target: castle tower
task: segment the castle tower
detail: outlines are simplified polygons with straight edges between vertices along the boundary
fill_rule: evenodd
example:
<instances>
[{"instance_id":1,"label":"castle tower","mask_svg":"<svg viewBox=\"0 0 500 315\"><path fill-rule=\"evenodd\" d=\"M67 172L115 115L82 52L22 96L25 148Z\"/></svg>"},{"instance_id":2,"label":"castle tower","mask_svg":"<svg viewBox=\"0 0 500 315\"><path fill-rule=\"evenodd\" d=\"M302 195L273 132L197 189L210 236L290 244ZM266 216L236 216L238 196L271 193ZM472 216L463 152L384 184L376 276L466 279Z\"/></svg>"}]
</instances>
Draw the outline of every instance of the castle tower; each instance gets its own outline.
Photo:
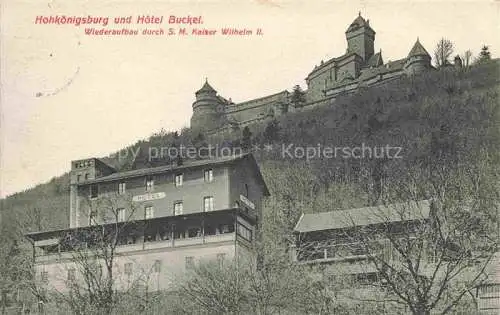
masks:
<instances>
[{"instance_id":1,"label":"castle tower","mask_svg":"<svg viewBox=\"0 0 500 315\"><path fill-rule=\"evenodd\" d=\"M407 59L404 65L404 69L407 74L416 74L431 68L431 57L419 41L418 37L413 47L410 51L408 55Z\"/></svg>"},{"instance_id":2,"label":"castle tower","mask_svg":"<svg viewBox=\"0 0 500 315\"><path fill-rule=\"evenodd\" d=\"M191 118L191 127L196 129L208 131L219 127L221 118L224 114L225 110L225 105L221 98L217 96L217 91L206 80L202 88L195 93L196 99L192 106L193 106L193 114Z\"/></svg>"},{"instance_id":3,"label":"castle tower","mask_svg":"<svg viewBox=\"0 0 500 315\"><path fill-rule=\"evenodd\" d=\"M359 12L358 17L354 20L348 28L346 32L346 37L348 45L347 52L353 52L357 54L362 57L365 62L374 54L375 31L371 28L369 24L369 20L365 20Z\"/></svg>"}]
</instances>

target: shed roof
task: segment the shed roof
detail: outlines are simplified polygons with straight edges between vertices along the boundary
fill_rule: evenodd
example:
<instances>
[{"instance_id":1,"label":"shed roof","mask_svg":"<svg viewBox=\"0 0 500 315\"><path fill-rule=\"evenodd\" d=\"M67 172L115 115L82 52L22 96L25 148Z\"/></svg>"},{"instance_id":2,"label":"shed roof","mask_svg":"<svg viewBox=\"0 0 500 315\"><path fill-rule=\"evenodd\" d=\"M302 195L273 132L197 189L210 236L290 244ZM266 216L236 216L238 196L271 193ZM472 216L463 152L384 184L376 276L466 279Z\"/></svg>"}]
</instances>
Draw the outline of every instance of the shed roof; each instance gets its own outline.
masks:
<instances>
[{"instance_id":1,"label":"shed roof","mask_svg":"<svg viewBox=\"0 0 500 315\"><path fill-rule=\"evenodd\" d=\"M300 233L327 230L331 230L348 228L354 226L361 226L386 223L391 222L397 222L419 220L428 218L430 211L430 202L425 200L416 202L415 201L381 206L370 207L342 210L319 213L303 214L296 225L294 231Z\"/></svg>"}]
</instances>

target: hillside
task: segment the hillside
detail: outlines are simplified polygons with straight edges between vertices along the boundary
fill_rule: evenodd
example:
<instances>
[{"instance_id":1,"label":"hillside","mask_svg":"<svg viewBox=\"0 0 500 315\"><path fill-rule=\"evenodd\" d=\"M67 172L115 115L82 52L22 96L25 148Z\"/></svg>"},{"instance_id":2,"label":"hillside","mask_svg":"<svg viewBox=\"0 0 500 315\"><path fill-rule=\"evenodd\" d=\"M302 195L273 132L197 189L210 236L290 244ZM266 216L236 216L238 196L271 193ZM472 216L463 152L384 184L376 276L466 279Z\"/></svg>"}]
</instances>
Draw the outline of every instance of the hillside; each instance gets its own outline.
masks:
<instances>
[{"instance_id":1,"label":"hillside","mask_svg":"<svg viewBox=\"0 0 500 315\"><path fill-rule=\"evenodd\" d=\"M329 106L289 114L269 123L251 126L251 136L244 139L241 132L208 137L186 129L178 133L161 132L152 136L146 141L137 142L131 148L141 148L141 154L135 161L106 157L105 161L121 170L151 166L170 162L165 160L149 161L146 155L150 146L163 147L167 146L217 144L234 147L251 144L262 147L265 143L271 145L255 152L273 196L271 202L277 201L293 208L308 211L323 211L327 208L342 208L373 203L364 193L368 183L365 179L375 180L370 189L377 189L377 180L403 179L407 170L437 164L463 163L485 148L492 152L500 152L499 126L500 120L499 102L500 62L496 60L488 64L475 66L466 71L447 70L437 71L413 78L402 78L382 86L367 88L359 91L355 94L342 96ZM68 227L69 183L68 173L36 187L1 200L2 224L4 228L16 221L24 222L23 231ZM307 160L303 158L293 158L283 153L283 146L302 147L319 147L354 147L364 145L370 147L401 147L401 159L387 158L333 158L317 157ZM297 212L288 216L291 222L295 219Z\"/></svg>"}]
</instances>

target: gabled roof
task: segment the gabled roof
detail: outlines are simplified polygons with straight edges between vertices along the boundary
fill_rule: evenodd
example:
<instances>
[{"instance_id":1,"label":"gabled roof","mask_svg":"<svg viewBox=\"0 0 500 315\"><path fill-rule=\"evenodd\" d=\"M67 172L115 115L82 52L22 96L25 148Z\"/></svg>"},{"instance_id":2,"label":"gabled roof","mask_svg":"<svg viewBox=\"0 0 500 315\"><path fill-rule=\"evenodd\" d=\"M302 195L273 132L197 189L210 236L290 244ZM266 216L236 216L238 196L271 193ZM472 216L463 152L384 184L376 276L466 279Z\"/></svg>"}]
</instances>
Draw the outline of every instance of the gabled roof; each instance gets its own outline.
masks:
<instances>
[{"instance_id":1,"label":"gabled roof","mask_svg":"<svg viewBox=\"0 0 500 315\"><path fill-rule=\"evenodd\" d=\"M369 67L377 67L382 65L383 63L381 52L379 52L371 56L367 62L366 66Z\"/></svg>"},{"instance_id":2,"label":"gabled roof","mask_svg":"<svg viewBox=\"0 0 500 315\"><path fill-rule=\"evenodd\" d=\"M294 231L299 233L328 230L332 230L348 228L356 226L362 226L407 221L428 219L430 211L430 205L428 201L420 201L416 202L412 201L411 202L371 207L342 210L328 212L307 214L303 214L296 225Z\"/></svg>"},{"instance_id":3,"label":"gabled roof","mask_svg":"<svg viewBox=\"0 0 500 315\"><path fill-rule=\"evenodd\" d=\"M408 55L408 57L415 56L420 56L422 55L431 57L430 56L429 54L419 41L418 37L413 47L410 51Z\"/></svg>"},{"instance_id":4,"label":"gabled roof","mask_svg":"<svg viewBox=\"0 0 500 315\"><path fill-rule=\"evenodd\" d=\"M204 84L200 90L196 91L196 94L201 93L211 93L215 92L216 94L216 90L208 83L208 80L206 80Z\"/></svg>"}]
</instances>

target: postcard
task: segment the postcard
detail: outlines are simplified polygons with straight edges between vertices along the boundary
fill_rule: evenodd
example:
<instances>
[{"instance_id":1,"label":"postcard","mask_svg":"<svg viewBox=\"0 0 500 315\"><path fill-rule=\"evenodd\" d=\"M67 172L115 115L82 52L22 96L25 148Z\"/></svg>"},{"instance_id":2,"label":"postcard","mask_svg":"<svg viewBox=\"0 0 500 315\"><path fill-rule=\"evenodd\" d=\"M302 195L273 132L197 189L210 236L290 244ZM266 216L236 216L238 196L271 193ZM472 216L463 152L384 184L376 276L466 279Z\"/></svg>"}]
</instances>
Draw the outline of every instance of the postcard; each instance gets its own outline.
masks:
<instances>
[{"instance_id":1,"label":"postcard","mask_svg":"<svg viewBox=\"0 0 500 315\"><path fill-rule=\"evenodd\" d=\"M433 1L413 0L319 1L269 0L158 1L90 0L63 1L5 0L0 7L1 102L0 201L0 308L2 314L494 314L500 310L499 236L500 174L499 39L500 1Z\"/></svg>"}]
</instances>

